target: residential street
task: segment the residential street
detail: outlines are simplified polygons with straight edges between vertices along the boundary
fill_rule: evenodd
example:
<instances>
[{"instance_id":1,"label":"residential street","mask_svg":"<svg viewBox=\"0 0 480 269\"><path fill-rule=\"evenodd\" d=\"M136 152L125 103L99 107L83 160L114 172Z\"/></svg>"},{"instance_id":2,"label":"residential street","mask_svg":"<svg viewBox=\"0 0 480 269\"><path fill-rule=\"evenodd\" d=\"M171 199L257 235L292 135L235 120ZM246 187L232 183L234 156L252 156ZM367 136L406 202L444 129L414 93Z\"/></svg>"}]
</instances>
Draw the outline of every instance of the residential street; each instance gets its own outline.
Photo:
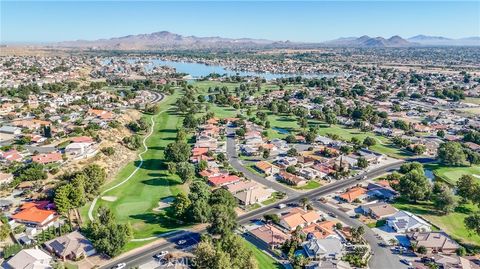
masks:
<instances>
[{"instance_id":1,"label":"residential street","mask_svg":"<svg viewBox=\"0 0 480 269\"><path fill-rule=\"evenodd\" d=\"M341 221L347 225L353 227L357 227L361 225L365 226L365 233L364 237L370 246L374 254L371 258L369 262L370 268L407 268L409 267L400 262L400 256L392 254L389 247L382 247L378 245L382 240L377 239L374 232L368 227L356 219L352 218L344 212L326 204L316 200L312 200L312 205L316 208L326 213L331 212L335 214L337 219Z\"/></svg>"}]
</instances>

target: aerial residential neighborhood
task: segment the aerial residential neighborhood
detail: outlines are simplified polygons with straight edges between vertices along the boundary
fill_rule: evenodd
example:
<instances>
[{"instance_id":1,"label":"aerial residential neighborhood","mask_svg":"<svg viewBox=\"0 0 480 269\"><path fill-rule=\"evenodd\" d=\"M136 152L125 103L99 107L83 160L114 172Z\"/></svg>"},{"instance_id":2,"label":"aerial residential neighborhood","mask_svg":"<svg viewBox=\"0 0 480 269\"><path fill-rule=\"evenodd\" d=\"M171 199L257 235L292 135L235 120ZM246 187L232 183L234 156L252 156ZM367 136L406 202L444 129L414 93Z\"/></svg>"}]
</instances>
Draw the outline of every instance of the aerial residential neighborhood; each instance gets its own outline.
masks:
<instances>
[{"instance_id":1,"label":"aerial residential neighborhood","mask_svg":"<svg viewBox=\"0 0 480 269\"><path fill-rule=\"evenodd\" d=\"M398 268L427 269L480 269L480 36L478 2L324 2L258 1L210 2L116 2L19 2L3 1L0 47L0 267L15 269L99 268L298 269Z\"/></svg>"}]
</instances>

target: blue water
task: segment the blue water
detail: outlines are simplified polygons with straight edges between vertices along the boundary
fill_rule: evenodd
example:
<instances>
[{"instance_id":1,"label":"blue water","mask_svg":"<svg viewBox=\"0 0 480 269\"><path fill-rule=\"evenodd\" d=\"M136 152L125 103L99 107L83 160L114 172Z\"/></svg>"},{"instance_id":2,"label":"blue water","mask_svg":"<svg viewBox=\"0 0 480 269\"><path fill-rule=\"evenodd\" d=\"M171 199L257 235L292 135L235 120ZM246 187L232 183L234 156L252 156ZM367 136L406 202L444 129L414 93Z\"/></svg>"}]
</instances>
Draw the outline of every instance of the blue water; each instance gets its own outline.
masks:
<instances>
[{"instance_id":1,"label":"blue water","mask_svg":"<svg viewBox=\"0 0 480 269\"><path fill-rule=\"evenodd\" d=\"M255 76L265 78L266 80L270 80L278 78L290 77L294 76L315 77L332 77L342 75L340 74L318 74L314 75L310 74L279 74L269 73L255 72L233 71L229 70L222 66L218 65L208 65L200 63L185 62L165 61L157 59L151 59L149 64L144 64L144 67L147 72L152 70L156 66L167 66L175 68L178 73L185 73L190 75L191 77L196 78L204 77L212 73L216 73L221 75L225 74L229 76L235 75L244 76ZM126 59L126 61L130 63L134 63L138 59ZM107 63L111 60L107 60L103 63Z\"/></svg>"},{"instance_id":2,"label":"blue water","mask_svg":"<svg viewBox=\"0 0 480 269\"><path fill-rule=\"evenodd\" d=\"M288 134L291 133L287 130L282 128L274 127L272 129L276 131L281 134Z\"/></svg>"},{"instance_id":3,"label":"blue water","mask_svg":"<svg viewBox=\"0 0 480 269\"><path fill-rule=\"evenodd\" d=\"M435 176L433 172L434 171L432 171L428 169L424 169L424 171L425 175L430 182L433 183L434 179L435 181Z\"/></svg>"}]
</instances>

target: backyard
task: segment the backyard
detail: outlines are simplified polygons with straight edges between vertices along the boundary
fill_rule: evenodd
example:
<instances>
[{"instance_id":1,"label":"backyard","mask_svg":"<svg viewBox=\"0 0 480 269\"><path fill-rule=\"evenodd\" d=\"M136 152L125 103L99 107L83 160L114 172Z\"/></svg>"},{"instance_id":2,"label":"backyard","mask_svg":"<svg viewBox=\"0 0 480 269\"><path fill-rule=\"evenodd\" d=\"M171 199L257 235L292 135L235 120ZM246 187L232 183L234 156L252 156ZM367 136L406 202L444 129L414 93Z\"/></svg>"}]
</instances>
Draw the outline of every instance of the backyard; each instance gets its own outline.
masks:
<instances>
[{"instance_id":1,"label":"backyard","mask_svg":"<svg viewBox=\"0 0 480 269\"><path fill-rule=\"evenodd\" d=\"M257 261L258 265L258 268L265 269L278 269L283 268L279 263L270 256L263 252L254 245L251 243L245 240L245 243L248 248L253 252L254 256Z\"/></svg>"},{"instance_id":2,"label":"backyard","mask_svg":"<svg viewBox=\"0 0 480 269\"><path fill-rule=\"evenodd\" d=\"M455 239L464 243L471 244L480 247L480 236L467 230L464 224L464 219L471 213L480 210L475 206L470 204L458 206L455 211L447 215L439 215L431 202L420 202L416 204L404 201L397 201L394 205L397 209L408 211L418 215L426 219L451 236Z\"/></svg>"}]
</instances>

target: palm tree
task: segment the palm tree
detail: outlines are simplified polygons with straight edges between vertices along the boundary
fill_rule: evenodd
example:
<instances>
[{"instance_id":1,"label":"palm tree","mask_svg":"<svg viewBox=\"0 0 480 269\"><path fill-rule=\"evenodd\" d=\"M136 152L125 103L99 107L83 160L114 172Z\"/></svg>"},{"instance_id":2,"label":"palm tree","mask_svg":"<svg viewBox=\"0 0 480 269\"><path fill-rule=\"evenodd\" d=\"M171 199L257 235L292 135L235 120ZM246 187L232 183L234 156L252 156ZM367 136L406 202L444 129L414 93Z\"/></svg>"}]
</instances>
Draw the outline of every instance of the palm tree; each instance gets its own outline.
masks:
<instances>
[{"instance_id":1,"label":"palm tree","mask_svg":"<svg viewBox=\"0 0 480 269\"><path fill-rule=\"evenodd\" d=\"M300 199L300 202L304 210L306 210L306 206L308 205L308 201L309 202L307 197L304 197Z\"/></svg>"}]
</instances>

